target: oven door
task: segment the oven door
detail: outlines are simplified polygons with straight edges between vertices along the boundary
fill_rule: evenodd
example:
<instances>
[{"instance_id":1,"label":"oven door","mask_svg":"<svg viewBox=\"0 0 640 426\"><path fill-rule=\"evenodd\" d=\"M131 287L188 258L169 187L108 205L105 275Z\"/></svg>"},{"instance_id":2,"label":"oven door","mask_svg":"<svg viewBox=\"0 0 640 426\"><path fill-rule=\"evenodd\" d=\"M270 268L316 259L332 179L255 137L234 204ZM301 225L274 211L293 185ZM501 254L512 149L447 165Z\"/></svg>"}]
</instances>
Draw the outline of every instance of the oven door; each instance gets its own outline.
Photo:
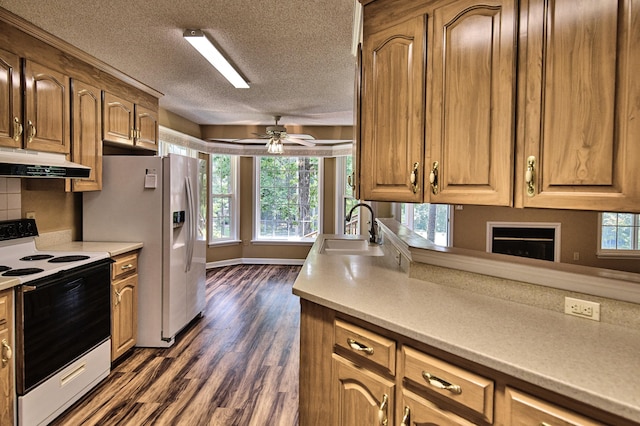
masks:
<instances>
[{"instance_id":1,"label":"oven door","mask_svg":"<svg viewBox=\"0 0 640 426\"><path fill-rule=\"evenodd\" d=\"M17 308L16 313L18 325L16 333L17 347L17 380L18 394L22 395L64 367L75 359L109 338L110 332L110 259L106 259L24 284L17 289Z\"/></svg>"}]
</instances>

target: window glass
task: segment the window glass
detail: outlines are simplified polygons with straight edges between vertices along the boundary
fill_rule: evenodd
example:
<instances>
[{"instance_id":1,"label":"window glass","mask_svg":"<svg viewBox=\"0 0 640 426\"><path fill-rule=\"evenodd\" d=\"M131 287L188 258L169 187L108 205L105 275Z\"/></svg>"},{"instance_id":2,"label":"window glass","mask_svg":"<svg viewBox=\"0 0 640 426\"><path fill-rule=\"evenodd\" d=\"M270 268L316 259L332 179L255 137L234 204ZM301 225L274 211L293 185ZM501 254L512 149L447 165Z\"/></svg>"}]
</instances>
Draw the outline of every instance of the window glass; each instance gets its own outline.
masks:
<instances>
[{"instance_id":1,"label":"window glass","mask_svg":"<svg viewBox=\"0 0 640 426\"><path fill-rule=\"evenodd\" d=\"M640 222L640 214L622 213L607 212L601 214L601 233L600 250L640 250L640 241L638 237Z\"/></svg>"},{"instance_id":2,"label":"window glass","mask_svg":"<svg viewBox=\"0 0 640 426\"><path fill-rule=\"evenodd\" d=\"M451 234L450 216L451 206L440 204L431 204L427 203L421 204L403 204L399 205L399 212L400 222L422 236L435 244L442 246L449 246Z\"/></svg>"},{"instance_id":3,"label":"window glass","mask_svg":"<svg viewBox=\"0 0 640 426\"><path fill-rule=\"evenodd\" d=\"M210 160L210 242L220 242L220 241L237 239L237 230L238 213L235 208L236 192L236 169L237 157L229 155L211 154Z\"/></svg>"},{"instance_id":4,"label":"window glass","mask_svg":"<svg viewBox=\"0 0 640 426\"><path fill-rule=\"evenodd\" d=\"M315 239L319 231L320 218L319 177L319 159L312 157L292 157L271 156L257 158L257 201L258 211L256 227L256 238L270 240L292 240Z\"/></svg>"}]
</instances>

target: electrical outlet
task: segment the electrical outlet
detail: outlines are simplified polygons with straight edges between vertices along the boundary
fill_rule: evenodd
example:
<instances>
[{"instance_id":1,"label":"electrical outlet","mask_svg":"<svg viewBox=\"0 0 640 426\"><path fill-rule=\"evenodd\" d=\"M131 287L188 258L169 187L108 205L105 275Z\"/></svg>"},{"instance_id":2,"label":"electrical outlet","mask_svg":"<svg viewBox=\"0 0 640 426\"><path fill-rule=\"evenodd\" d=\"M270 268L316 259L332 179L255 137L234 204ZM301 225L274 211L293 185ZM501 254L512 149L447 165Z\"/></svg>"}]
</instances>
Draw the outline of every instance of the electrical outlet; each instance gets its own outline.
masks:
<instances>
[{"instance_id":1,"label":"electrical outlet","mask_svg":"<svg viewBox=\"0 0 640 426\"><path fill-rule=\"evenodd\" d=\"M600 321L600 304L596 302L593 302L569 297L565 297L565 307L564 311L566 315L567 314L597 321Z\"/></svg>"}]
</instances>

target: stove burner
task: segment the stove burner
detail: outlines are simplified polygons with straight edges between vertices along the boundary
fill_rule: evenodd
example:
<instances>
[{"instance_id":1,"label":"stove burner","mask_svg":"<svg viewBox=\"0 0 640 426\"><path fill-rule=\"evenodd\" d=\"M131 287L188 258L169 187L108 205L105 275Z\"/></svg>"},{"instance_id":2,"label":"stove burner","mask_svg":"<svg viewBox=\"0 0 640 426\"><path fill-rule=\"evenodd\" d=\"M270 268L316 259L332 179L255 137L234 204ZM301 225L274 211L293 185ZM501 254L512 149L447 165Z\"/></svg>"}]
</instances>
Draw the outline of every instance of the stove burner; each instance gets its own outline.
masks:
<instances>
[{"instance_id":1,"label":"stove burner","mask_svg":"<svg viewBox=\"0 0 640 426\"><path fill-rule=\"evenodd\" d=\"M2 273L3 276L19 276L35 274L41 272L45 271L44 270L39 268L21 268L19 269L11 269L7 271Z\"/></svg>"},{"instance_id":2,"label":"stove burner","mask_svg":"<svg viewBox=\"0 0 640 426\"><path fill-rule=\"evenodd\" d=\"M54 257L47 262L52 263L61 263L79 261L89 259L89 256L83 255L66 255L68 256L64 256Z\"/></svg>"},{"instance_id":3,"label":"stove burner","mask_svg":"<svg viewBox=\"0 0 640 426\"><path fill-rule=\"evenodd\" d=\"M10 267L2 265L0 265L0 272L3 272L8 270L11 269Z\"/></svg>"},{"instance_id":4,"label":"stove burner","mask_svg":"<svg viewBox=\"0 0 640 426\"><path fill-rule=\"evenodd\" d=\"M20 258L21 261L32 261L48 259L52 258L55 256L48 254L33 254L35 255L30 255Z\"/></svg>"}]
</instances>

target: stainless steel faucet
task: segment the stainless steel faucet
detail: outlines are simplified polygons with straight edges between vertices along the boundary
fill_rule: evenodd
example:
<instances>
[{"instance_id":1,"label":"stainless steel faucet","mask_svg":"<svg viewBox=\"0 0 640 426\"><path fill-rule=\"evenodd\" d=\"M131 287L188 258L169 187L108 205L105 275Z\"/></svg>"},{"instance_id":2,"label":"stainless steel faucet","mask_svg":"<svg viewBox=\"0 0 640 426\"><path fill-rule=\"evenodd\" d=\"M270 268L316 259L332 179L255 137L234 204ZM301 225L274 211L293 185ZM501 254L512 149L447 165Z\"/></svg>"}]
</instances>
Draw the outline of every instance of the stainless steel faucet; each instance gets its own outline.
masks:
<instances>
[{"instance_id":1,"label":"stainless steel faucet","mask_svg":"<svg viewBox=\"0 0 640 426\"><path fill-rule=\"evenodd\" d=\"M348 222L351 220L352 214L355 209L360 206L365 207L371 212L371 226L369 232L370 240L369 238L370 243L375 243L376 245L379 241L377 229L377 225L375 221L374 213L372 209L368 204L363 203L359 203L354 205L346 216L344 221Z\"/></svg>"}]
</instances>

